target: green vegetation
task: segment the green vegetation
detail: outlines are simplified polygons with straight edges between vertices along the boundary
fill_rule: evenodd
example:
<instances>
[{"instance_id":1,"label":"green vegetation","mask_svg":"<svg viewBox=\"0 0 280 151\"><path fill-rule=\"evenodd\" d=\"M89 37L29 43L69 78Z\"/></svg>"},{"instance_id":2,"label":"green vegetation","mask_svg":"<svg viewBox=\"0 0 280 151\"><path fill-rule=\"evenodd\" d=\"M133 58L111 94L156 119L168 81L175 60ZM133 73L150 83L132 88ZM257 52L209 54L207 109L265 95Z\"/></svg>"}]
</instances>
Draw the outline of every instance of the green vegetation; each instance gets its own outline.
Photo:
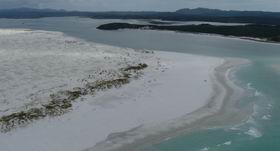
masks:
<instances>
[{"instance_id":1,"label":"green vegetation","mask_svg":"<svg viewBox=\"0 0 280 151\"><path fill-rule=\"evenodd\" d=\"M100 80L92 82L88 82L84 88L77 87L73 89L73 91L66 90L64 91L60 91L54 94L50 94L49 101L47 104L43 104L42 107L35 107L30 109L26 111L21 111L4 116L0 117L0 132L7 132L19 126L23 126L28 124L33 121L49 116L50 117L59 116L64 114L71 110L73 105L73 102L79 98L84 95L94 95L96 92L113 88L118 88L124 85L129 83L130 80L134 78L137 79L139 75L139 73L132 77L130 72L136 72L144 69L149 66L146 64L139 64L136 66L129 66L125 68L120 70L122 76L119 77L119 78L107 80Z\"/></svg>"},{"instance_id":2,"label":"green vegetation","mask_svg":"<svg viewBox=\"0 0 280 151\"><path fill-rule=\"evenodd\" d=\"M144 69L148 67L147 64L139 64L136 66L130 66L122 70L127 71L136 70L140 70Z\"/></svg>"},{"instance_id":3,"label":"green vegetation","mask_svg":"<svg viewBox=\"0 0 280 151\"><path fill-rule=\"evenodd\" d=\"M97 28L101 30L108 30L129 29L138 29L159 30L165 30L183 32L199 33L218 34L228 36L247 37L256 38L260 38L266 41L280 42L280 25L259 25L255 24L243 25L231 25L233 26L217 25L204 24L198 25L165 25L142 25L138 24L120 23L108 23L110 24L105 24L98 27Z\"/></svg>"}]
</instances>

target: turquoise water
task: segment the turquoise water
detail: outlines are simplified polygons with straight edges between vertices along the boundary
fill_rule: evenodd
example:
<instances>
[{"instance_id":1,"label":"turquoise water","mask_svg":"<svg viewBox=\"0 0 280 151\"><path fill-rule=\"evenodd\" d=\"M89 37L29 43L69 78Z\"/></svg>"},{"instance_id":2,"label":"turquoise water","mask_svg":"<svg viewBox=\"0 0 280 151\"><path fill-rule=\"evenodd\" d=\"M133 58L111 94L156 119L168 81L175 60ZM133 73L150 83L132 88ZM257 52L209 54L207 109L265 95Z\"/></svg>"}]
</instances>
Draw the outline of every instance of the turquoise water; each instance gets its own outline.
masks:
<instances>
[{"instance_id":1,"label":"turquoise water","mask_svg":"<svg viewBox=\"0 0 280 151\"><path fill-rule=\"evenodd\" d=\"M261 97L252 96L252 100L253 100L257 103L256 112L251 118L253 118L250 121L241 125L230 128L226 128L207 130L192 133L187 135L183 135L165 142L151 146L149 146L142 150L149 151L201 151L205 150L212 151L263 151L267 150L272 151L280 151L280 128L279 130L280 122L280 117L279 119L280 111L280 102L279 104L280 92L279 94L280 83L279 74L270 69L263 63L257 61L249 67L241 69L237 74L238 78L242 79L242 82L250 83L253 88L266 95ZM258 130L261 136L251 136L247 134L250 128L254 128ZM271 119L265 121L262 117L266 115L271 115ZM224 143L231 141L231 145L225 145ZM269 104L273 105L271 108Z\"/></svg>"},{"instance_id":2,"label":"turquoise water","mask_svg":"<svg viewBox=\"0 0 280 151\"><path fill-rule=\"evenodd\" d=\"M235 39L223 38L216 36L212 36L188 34L169 32L147 31L130 30L114 31L99 31L95 29L97 25L108 22L112 22L112 20L95 20L83 18L55 18L33 19L16 20L0 19L0 28L26 28L48 30L61 31L69 35L96 42L123 47L139 49L147 49L182 52L209 56L226 57L237 57L246 58L252 61L251 65L242 68L236 72L233 78L239 85L251 91L242 102L247 103L248 101L256 103L254 112L250 120L247 122L237 126L215 129L204 130L193 132L189 134L182 135L164 142L144 147L143 151L240 151L262 151L266 150L273 151L279 151L280 149L280 70L280 45L254 42Z\"/></svg>"}]
</instances>

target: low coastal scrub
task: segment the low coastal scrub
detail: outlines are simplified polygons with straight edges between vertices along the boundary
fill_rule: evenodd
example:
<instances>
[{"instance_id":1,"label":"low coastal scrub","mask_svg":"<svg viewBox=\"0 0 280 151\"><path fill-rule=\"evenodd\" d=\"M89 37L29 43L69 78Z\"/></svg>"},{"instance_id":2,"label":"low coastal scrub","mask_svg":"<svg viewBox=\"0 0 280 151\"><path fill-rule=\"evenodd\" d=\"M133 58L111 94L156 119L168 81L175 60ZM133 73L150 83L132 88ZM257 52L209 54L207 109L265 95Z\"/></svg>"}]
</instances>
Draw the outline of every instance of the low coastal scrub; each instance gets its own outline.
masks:
<instances>
[{"instance_id":1,"label":"low coastal scrub","mask_svg":"<svg viewBox=\"0 0 280 151\"><path fill-rule=\"evenodd\" d=\"M20 126L24 126L32 122L32 121L40 119L46 117L51 117L63 115L71 110L74 102L82 96L87 95L93 95L99 91L107 90L113 88L118 88L124 85L129 83L133 79L137 79L140 75L139 71L141 71L149 66L146 64L139 64L135 66L129 66L120 70L119 69L120 75L118 78L106 80L99 80L92 82L87 82L84 87L76 87L71 91L67 90L58 92L50 95L48 103L44 104L40 107L32 108L25 111L21 111L0 117L0 132L6 132L11 131L11 130Z\"/></svg>"},{"instance_id":2,"label":"low coastal scrub","mask_svg":"<svg viewBox=\"0 0 280 151\"><path fill-rule=\"evenodd\" d=\"M104 30L108 30L129 29L135 29L156 30L164 30L182 32L198 33L217 34L227 36L246 37L263 39L261 40L263 41L280 42L280 25L267 25L259 24L237 25L213 25L209 24L191 25L169 25L161 24L157 25L145 24L147 25L141 24L119 23L107 23L109 24L104 24L97 27L97 29Z\"/></svg>"},{"instance_id":3,"label":"low coastal scrub","mask_svg":"<svg viewBox=\"0 0 280 151\"><path fill-rule=\"evenodd\" d=\"M137 66L130 66L122 70L127 71L136 70L134 71L141 70L147 68L147 64L140 64L142 63L138 64Z\"/></svg>"}]
</instances>

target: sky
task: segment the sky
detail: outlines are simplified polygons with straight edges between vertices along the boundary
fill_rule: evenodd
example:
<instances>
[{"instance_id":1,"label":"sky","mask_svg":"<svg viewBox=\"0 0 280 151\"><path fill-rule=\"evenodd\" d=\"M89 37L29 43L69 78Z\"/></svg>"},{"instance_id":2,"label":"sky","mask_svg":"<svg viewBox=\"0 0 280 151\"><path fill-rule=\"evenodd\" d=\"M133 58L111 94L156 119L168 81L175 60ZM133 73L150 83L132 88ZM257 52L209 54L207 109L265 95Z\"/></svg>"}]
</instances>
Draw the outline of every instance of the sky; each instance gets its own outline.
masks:
<instances>
[{"instance_id":1,"label":"sky","mask_svg":"<svg viewBox=\"0 0 280 151\"><path fill-rule=\"evenodd\" d=\"M280 12L280 0L0 0L0 9L4 9L24 7L35 8L49 8L71 10L96 11L174 11L181 8L195 8L199 7L214 8L228 10L255 10L272 11L276 11Z\"/></svg>"}]
</instances>

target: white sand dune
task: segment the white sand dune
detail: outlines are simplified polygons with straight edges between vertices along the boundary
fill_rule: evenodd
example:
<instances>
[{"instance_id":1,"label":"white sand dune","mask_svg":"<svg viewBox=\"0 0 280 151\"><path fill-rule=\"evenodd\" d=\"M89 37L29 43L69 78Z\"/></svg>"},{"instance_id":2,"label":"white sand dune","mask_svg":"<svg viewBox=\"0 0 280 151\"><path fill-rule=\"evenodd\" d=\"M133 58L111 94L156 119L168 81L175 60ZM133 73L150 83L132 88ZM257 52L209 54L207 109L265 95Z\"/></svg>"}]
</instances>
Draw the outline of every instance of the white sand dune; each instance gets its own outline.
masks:
<instances>
[{"instance_id":1,"label":"white sand dune","mask_svg":"<svg viewBox=\"0 0 280 151\"><path fill-rule=\"evenodd\" d=\"M107 79L111 77L99 77L94 75L104 69L112 71L123 67L128 63L134 64L145 63L149 65L140 78L120 88L97 93L96 96L85 96L75 103L72 111L60 117L40 119L25 127L19 128L7 133L0 133L0 150L7 151L27 150L32 151L72 151L91 150L95 151L108 150L122 145L131 143L138 139L187 124L217 112L221 107L227 90L217 81L215 69L224 65L225 59L167 52L144 53L130 49L126 49L91 43L64 35L57 32L35 31L13 32L11 29L10 33L0 37L0 117L33 106L38 106L47 101L49 95L60 90L66 90L83 85L85 80ZM208 105L212 101L211 106L195 114L190 114ZM0 35L7 31L0 30Z\"/></svg>"}]
</instances>

